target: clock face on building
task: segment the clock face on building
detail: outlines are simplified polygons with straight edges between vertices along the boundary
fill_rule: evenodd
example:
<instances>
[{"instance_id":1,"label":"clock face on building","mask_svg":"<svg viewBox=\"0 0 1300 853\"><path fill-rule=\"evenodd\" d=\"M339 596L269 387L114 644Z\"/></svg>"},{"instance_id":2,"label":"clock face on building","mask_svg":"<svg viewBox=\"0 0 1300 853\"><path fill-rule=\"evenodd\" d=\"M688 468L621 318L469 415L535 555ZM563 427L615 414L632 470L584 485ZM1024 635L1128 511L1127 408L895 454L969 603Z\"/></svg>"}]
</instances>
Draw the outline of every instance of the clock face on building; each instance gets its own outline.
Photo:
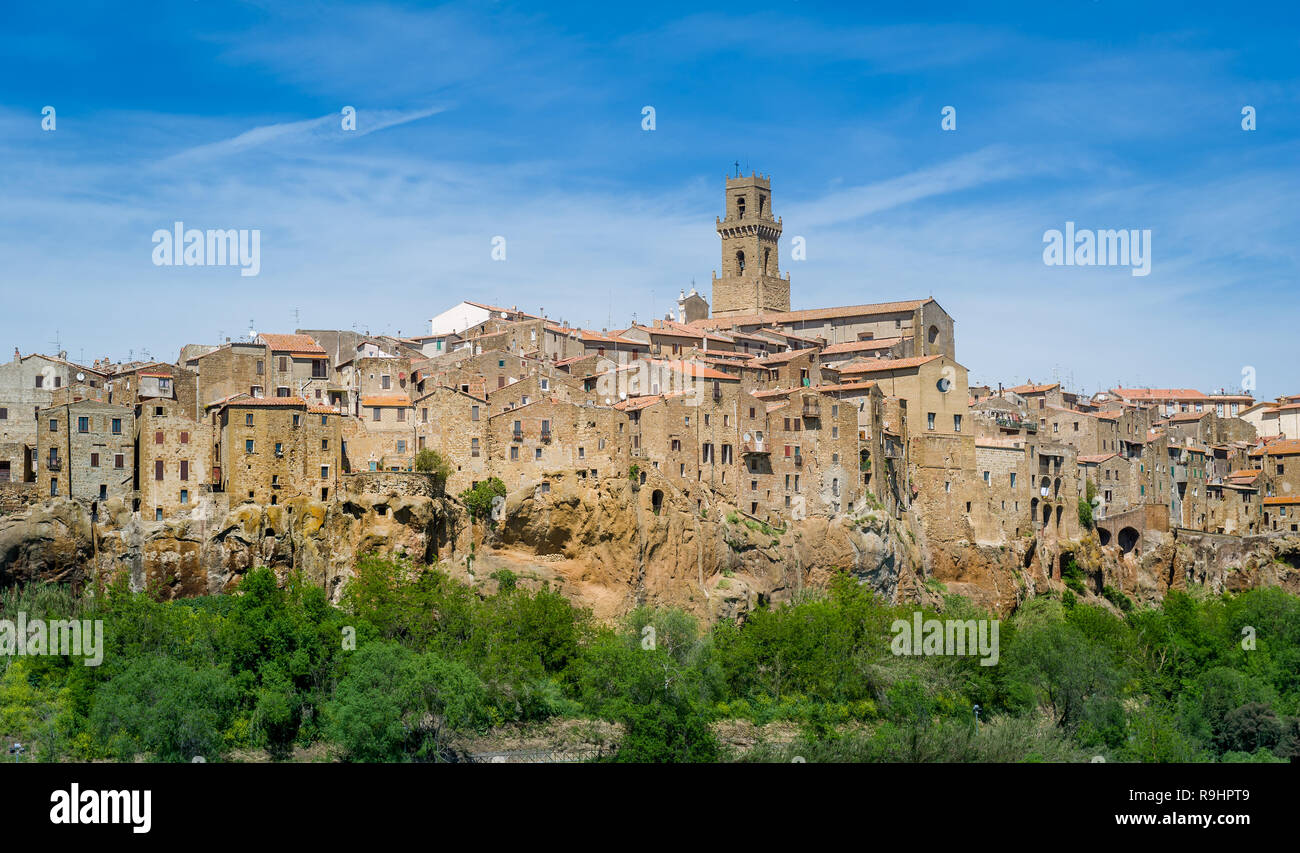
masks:
<instances>
[{"instance_id":1,"label":"clock face on building","mask_svg":"<svg viewBox=\"0 0 1300 853\"><path fill-rule=\"evenodd\" d=\"M951 380L946 377L943 377L936 383L938 390L945 393L949 391L952 385Z\"/></svg>"}]
</instances>

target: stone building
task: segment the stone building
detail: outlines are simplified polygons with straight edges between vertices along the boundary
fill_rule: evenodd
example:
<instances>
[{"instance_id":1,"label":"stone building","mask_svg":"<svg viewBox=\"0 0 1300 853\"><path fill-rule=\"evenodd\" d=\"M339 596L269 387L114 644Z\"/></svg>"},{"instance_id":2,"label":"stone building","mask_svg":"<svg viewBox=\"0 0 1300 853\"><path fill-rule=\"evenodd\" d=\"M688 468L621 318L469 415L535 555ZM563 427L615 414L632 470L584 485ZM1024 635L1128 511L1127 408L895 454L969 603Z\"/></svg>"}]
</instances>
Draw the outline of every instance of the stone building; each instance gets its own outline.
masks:
<instances>
[{"instance_id":1,"label":"stone building","mask_svg":"<svg viewBox=\"0 0 1300 853\"><path fill-rule=\"evenodd\" d=\"M716 221L716 229L721 239L722 256L721 277L714 273L712 281L712 310L715 318L768 312L781 313L790 310L790 282L788 272L784 279L779 276L779 241L782 231L782 221L772 215L770 178L753 174L725 179L725 218Z\"/></svg>"},{"instance_id":2,"label":"stone building","mask_svg":"<svg viewBox=\"0 0 1300 853\"><path fill-rule=\"evenodd\" d=\"M214 483L211 468L215 438L211 421L192 418L190 405L171 398L156 397L143 399L136 405L136 507L146 517L158 519L191 512L210 491Z\"/></svg>"},{"instance_id":3,"label":"stone building","mask_svg":"<svg viewBox=\"0 0 1300 853\"><path fill-rule=\"evenodd\" d=\"M39 467L37 459L39 411L57 403L73 402L73 398L55 399L59 392L80 387L82 399L98 396L95 392L102 390L106 373L67 361L65 352L56 357L34 354L22 356L15 350L13 361L0 365L0 483L15 482L35 482Z\"/></svg>"},{"instance_id":4,"label":"stone building","mask_svg":"<svg viewBox=\"0 0 1300 853\"><path fill-rule=\"evenodd\" d=\"M135 452L135 425L133 409L93 400L84 400L43 409L38 413L37 462L36 479L42 494L73 499L96 507L111 499L119 499L129 506L134 494Z\"/></svg>"},{"instance_id":5,"label":"stone building","mask_svg":"<svg viewBox=\"0 0 1300 853\"><path fill-rule=\"evenodd\" d=\"M342 417L330 407L309 406L302 398L269 397L261 398L242 397L217 405L213 480L228 497L231 504L246 502L274 505L289 497L302 496L324 501L338 493L342 475Z\"/></svg>"},{"instance_id":6,"label":"stone building","mask_svg":"<svg viewBox=\"0 0 1300 853\"><path fill-rule=\"evenodd\" d=\"M457 494L492 475L489 465L488 440L488 420L491 413L487 400L453 387L437 386L415 400L412 407L418 414L416 433L417 452L426 448L438 451L454 469L445 486L448 494Z\"/></svg>"}]
</instances>

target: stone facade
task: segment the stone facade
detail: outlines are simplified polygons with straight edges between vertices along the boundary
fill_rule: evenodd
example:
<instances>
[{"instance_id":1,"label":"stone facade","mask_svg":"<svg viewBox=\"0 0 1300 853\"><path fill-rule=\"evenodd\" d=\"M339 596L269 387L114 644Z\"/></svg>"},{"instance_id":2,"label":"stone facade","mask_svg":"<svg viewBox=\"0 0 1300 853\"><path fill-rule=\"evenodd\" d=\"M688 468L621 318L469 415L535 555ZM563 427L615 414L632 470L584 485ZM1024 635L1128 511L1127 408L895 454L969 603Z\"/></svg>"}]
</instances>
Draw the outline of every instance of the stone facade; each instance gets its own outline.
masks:
<instances>
[{"instance_id":1,"label":"stone facade","mask_svg":"<svg viewBox=\"0 0 1300 853\"><path fill-rule=\"evenodd\" d=\"M112 499L120 499L129 505L133 499L135 478L135 417L131 408L87 400L43 409L39 414L37 442L38 467L36 480L42 494L52 497L64 497L86 504L101 504Z\"/></svg>"}]
</instances>

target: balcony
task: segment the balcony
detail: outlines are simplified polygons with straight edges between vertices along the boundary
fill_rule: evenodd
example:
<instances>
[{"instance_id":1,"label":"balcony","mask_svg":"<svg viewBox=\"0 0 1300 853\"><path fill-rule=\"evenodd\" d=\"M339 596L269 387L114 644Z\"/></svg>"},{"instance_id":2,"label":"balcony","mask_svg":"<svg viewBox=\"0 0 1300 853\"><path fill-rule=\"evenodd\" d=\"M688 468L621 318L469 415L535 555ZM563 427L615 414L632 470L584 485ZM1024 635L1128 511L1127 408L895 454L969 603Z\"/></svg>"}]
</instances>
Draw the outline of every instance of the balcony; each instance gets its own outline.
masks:
<instances>
[{"instance_id":1,"label":"balcony","mask_svg":"<svg viewBox=\"0 0 1300 853\"><path fill-rule=\"evenodd\" d=\"M48 459L46 463L46 470L53 472L58 472L62 470L62 463L61 459L53 458L55 459Z\"/></svg>"},{"instance_id":2,"label":"balcony","mask_svg":"<svg viewBox=\"0 0 1300 853\"><path fill-rule=\"evenodd\" d=\"M765 448L765 442L760 440L751 439L741 442L742 454L748 455L767 454L771 452Z\"/></svg>"},{"instance_id":3,"label":"balcony","mask_svg":"<svg viewBox=\"0 0 1300 853\"><path fill-rule=\"evenodd\" d=\"M523 440L523 433L522 429L515 429L512 434L512 439L517 442Z\"/></svg>"},{"instance_id":4,"label":"balcony","mask_svg":"<svg viewBox=\"0 0 1300 853\"><path fill-rule=\"evenodd\" d=\"M793 458L793 464L797 467L803 467L803 456L799 454L795 454L792 458Z\"/></svg>"},{"instance_id":5,"label":"balcony","mask_svg":"<svg viewBox=\"0 0 1300 853\"><path fill-rule=\"evenodd\" d=\"M550 443L552 439L552 434L551 430L547 429L543 429L540 434L541 441L545 443Z\"/></svg>"},{"instance_id":6,"label":"balcony","mask_svg":"<svg viewBox=\"0 0 1300 853\"><path fill-rule=\"evenodd\" d=\"M806 418L820 418L820 406L817 400L805 397L803 400L802 411L802 416Z\"/></svg>"}]
</instances>

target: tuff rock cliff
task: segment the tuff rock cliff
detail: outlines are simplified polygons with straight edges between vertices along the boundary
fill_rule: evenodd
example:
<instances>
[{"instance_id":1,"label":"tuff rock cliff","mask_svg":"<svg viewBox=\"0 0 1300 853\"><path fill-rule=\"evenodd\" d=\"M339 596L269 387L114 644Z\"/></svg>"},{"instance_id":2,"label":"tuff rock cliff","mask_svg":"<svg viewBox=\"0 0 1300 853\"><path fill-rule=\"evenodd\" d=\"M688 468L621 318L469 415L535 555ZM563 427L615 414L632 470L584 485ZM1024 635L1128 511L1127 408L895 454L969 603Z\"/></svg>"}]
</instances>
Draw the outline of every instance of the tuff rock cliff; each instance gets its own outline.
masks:
<instances>
[{"instance_id":1,"label":"tuff rock cliff","mask_svg":"<svg viewBox=\"0 0 1300 853\"><path fill-rule=\"evenodd\" d=\"M242 504L220 513L201 506L187 519L149 521L110 500L94 522L80 504L57 499L0 517L0 587L31 579L88 586L125 574L135 589L151 588L164 598L229 592L249 568L266 564L282 575L296 571L338 596L358 557L369 552L440 564L455 576L491 592L502 569L511 571L526 588L548 583L602 619L615 618L641 604L682 607L706 621L736 618L764 602L787 602L802 589L824 587L836 571L847 571L891 602L941 607L943 592L963 594L982 606L1006 615L1027 597L1062 585L1061 570L1071 560L1083 570L1089 596L1110 587L1140 603L1157 601L1170 589L1198 583L1218 592L1274 584L1300 593L1300 538L1190 537L1154 533L1139 556L1101 547L1092 536L1080 542L1043 543L1027 538L996 546L944 539L942 520L894 519L877 510L831 520L814 517L775 530L722 503L699 508L665 483L605 480L596 485L573 475L509 494L500 521L472 523L459 501L439 496L375 492L328 503L301 498L270 506Z\"/></svg>"}]
</instances>

